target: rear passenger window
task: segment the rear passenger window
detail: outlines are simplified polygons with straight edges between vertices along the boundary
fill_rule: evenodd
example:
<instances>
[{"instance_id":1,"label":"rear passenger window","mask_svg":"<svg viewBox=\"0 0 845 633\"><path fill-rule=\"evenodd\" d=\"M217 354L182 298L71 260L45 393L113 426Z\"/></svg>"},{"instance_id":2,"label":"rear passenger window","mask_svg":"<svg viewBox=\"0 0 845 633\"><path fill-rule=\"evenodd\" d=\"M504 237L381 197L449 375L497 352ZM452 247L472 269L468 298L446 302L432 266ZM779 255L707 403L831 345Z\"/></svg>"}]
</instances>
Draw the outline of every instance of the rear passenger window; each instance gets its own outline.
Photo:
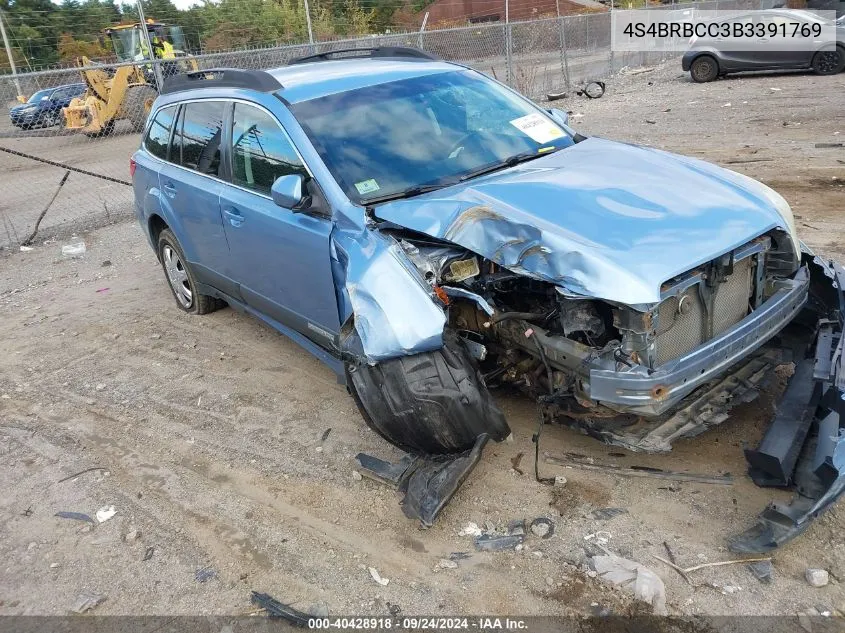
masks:
<instances>
[{"instance_id":1,"label":"rear passenger window","mask_svg":"<svg viewBox=\"0 0 845 633\"><path fill-rule=\"evenodd\" d=\"M145 142L145 149L154 156L163 160L167 160L167 149L174 117L176 112L176 107L172 106L163 109L158 112L149 129Z\"/></svg>"},{"instance_id":2,"label":"rear passenger window","mask_svg":"<svg viewBox=\"0 0 845 633\"><path fill-rule=\"evenodd\" d=\"M220 161L224 108L224 103L220 101L209 101L205 102L192 102L184 105L174 140L171 158L172 162L179 162L179 152L181 147L181 165L204 174L217 175Z\"/></svg>"},{"instance_id":3,"label":"rear passenger window","mask_svg":"<svg viewBox=\"0 0 845 633\"><path fill-rule=\"evenodd\" d=\"M236 103L234 110L232 144L233 183L269 196L273 181L282 176L292 174L308 175L291 142L275 118L264 111L248 105Z\"/></svg>"}]
</instances>

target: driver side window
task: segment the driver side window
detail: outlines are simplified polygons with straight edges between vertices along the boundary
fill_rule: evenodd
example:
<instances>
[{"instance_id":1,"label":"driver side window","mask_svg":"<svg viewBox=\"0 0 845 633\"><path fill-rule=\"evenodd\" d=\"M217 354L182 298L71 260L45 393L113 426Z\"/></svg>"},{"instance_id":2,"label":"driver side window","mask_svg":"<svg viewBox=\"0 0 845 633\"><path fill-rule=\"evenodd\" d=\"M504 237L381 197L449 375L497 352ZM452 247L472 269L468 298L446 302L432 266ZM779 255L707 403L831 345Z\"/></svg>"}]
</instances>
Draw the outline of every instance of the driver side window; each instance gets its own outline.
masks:
<instances>
[{"instance_id":1,"label":"driver side window","mask_svg":"<svg viewBox=\"0 0 845 633\"><path fill-rule=\"evenodd\" d=\"M307 177L307 173L289 138L275 118L261 109L242 103L235 103L232 136L232 183L268 196L275 180L281 176L295 174Z\"/></svg>"}]
</instances>

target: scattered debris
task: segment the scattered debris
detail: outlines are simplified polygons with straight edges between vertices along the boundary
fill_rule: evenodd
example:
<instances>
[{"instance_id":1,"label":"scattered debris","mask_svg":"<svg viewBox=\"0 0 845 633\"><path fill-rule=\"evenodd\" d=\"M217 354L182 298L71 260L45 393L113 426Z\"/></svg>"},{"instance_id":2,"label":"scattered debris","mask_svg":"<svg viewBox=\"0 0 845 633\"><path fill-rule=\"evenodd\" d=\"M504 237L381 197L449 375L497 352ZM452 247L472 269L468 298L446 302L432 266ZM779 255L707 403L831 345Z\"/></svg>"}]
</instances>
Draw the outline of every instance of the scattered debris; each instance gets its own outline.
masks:
<instances>
[{"instance_id":1,"label":"scattered debris","mask_svg":"<svg viewBox=\"0 0 845 633\"><path fill-rule=\"evenodd\" d=\"M548 539L554 534L555 528L554 523L549 519L545 517L538 517L531 521L529 527L530 531L536 536L543 539Z\"/></svg>"},{"instance_id":2,"label":"scattered debris","mask_svg":"<svg viewBox=\"0 0 845 633\"><path fill-rule=\"evenodd\" d=\"M134 542L142 537L142 533L139 529L133 528L128 532L124 535L123 540L128 543Z\"/></svg>"},{"instance_id":3,"label":"scattered debris","mask_svg":"<svg viewBox=\"0 0 845 633\"><path fill-rule=\"evenodd\" d=\"M662 615L667 615L665 586L661 578L653 571L641 564L622 557L609 553L593 557L591 561L591 566L602 580L633 594L636 599L652 605L655 614Z\"/></svg>"},{"instance_id":4,"label":"scattered debris","mask_svg":"<svg viewBox=\"0 0 845 633\"><path fill-rule=\"evenodd\" d=\"M553 101L562 99L566 97L567 96L567 92L560 92L556 93L548 93L545 98L549 101Z\"/></svg>"},{"instance_id":5,"label":"scattered debris","mask_svg":"<svg viewBox=\"0 0 845 633\"><path fill-rule=\"evenodd\" d=\"M207 566L209 567L198 568L195 572L195 579L197 582L204 583L210 580L217 578L217 571L213 567Z\"/></svg>"},{"instance_id":6,"label":"scattered debris","mask_svg":"<svg viewBox=\"0 0 845 633\"><path fill-rule=\"evenodd\" d=\"M320 440L321 442L325 442L329 436L333 428L329 427L323 433Z\"/></svg>"},{"instance_id":7,"label":"scattered debris","mask_svg":"<svg viewBox=\"0 0 845 633\"><path fill-rule=\"evenodd\" d=\"M466 552L453 552L449 554L449 559L454 561L470 559L471 555Z\"/></svg>"},{"instance_id":8,"label":"scattered debris","mask_svg":"<svg viewBox=\"0 0 845 633\"><path fill-rule=\"evenodd\" d=\"M845 143L841 142L824 142L820 143L817 143L813 146L816 148L836 148L845 147Z\"/></svg>"},{"instance_id":9,"label":"scattered debris","mask_svg":"<svg viewBox=\"0 0 845 633\"><path fill-rule=\"evenodd\" d=\"M71 610L75 613L82 614L93 609L106 600L106 596L101 594L87 593L80 594Z\"/></svg>"},{"instance_id":10,"label":"scattered debris","mask_svg":"<svg viewBox=\"0 0 845 633\"><path fill-rule=\"evenodd\" d=\"M28 506L21 514L25 517L29 517L33 515L34 513L34 509L33 511L32 506Z\"/></svg>"},{"instance_id":11,"label":"scattered debris","mask_svg":"<svg viewBox=\"0 0 845 633\"><path fill-rule=\"evenodd\" d=\"M658 123L654 120L650 119L645 119L644 122L648 124L654 124Z\"/></svg>"},{"instance_id":12,"label":"scattered debris","mask_svg":"<svg viewBox=\"0 0 845 633\"><path fill-rule=\"evenodd\" d=\"M57 481L57 483L61 483L73 479L89 472L98 471L103 471L107 469L103 467L90 467L92 468L87 468L72 475L67 476Z\"/></svg>"},{"instance_id":13,"label":"scattered debris","mask_svg":"<svg viewBox=\"0 0 845 633\"><path fill-rule=\"evenodd\" d=\"M391 615L395 617L399 616L401 613L401 606L387 602L386 604Z\"/></svg>"},{"instance_id":14,"label":"scattered debris","mask_svg":"<svg viewBox=\"0 0 845 633\"><path fill-rule=\"evenodd\" d=\"M151 560L155 552L155 547L153 546L148 546L145 551L144 555L142 559L144 561L146 561Z\"/></svg>"},{"instance_id":15,"label":"scattered debris","mask_svg":"<svg viewBox=\"0 0 845 633\"><path fill-rule=\"evenodd\" d=\"M369 572L374 581L380 585L385 586L389 584L389 579L381 577L378 571L373 567L368 567Z\"/></svg>"},{"instance_id":16,"label":"scattered debris","mask_svg":"<svg viewBox=\"0 0 845 633\"><path fill-rule=\"evenodd\" d=\"M458 567L458 563L451 559L440 559L438 562L437 567L443 569L454 569Z\"/></svg>"},{"instance_id":17,"label":"scattered debris","mask_svg":"<svg viewBox=\"0 0 845 633\"><path fill-rule=\"evenodd\" d=\"M770 90L773 91L781 91L782 89L783 88L775 87L770 87Z\"/></svg>"},{"instance_id":18,"label":"scattered debris","mask_svg":"<svg viewBox=\"0 0 845 633\"><path fill-rule=\"evenodd\" d=\"M492 529L476 537L474 540L475 547L480 551L500 551L512 549L524 542L525 532L524 521L516 520L509 523L506 533L498 533Z\"/></svg>"},{"instance_id":19,"label":"scattered debris","mask_svg":"<svg viewBox=\"0 0 845 633\"><path fill-rule=\"evenodd\" d=\"M712 567L744 563L771 561L771 558L755 558L703 563L701 564L686 568L682 568L674 563L657 555L653 555L654 558L668 565L680 573L690 582L686 575L694 571L705 568Z\"/></svg>"},{"instance_id":20,"label":"scattered debris","mask_svg":"<svg viewBox=\"0 0 845 633\"><path fill-rule=\"evenodd\" d=\"M609 541L612 537L611 533L607 531L599 531L586 535L584 538L585 541L593 541L601 547L607 545Z\"/></svg>"},{"instance_id":21,"label":"scattered debris","mask_svg":"<svg viewBox=\"0 0 845 633\"><path fill-rule=\"evenodd\" d=\"M631 68L625 67L619 71L620 74L632 76L647 73L654 71L657 67L643 67Z\"/></svg>"},{"instance_id":22,"label":"scattered debris","mask_svg":"<svg viewBox=\"0 0 845 633\"><path fill-rule=\"evenodd\" d=\"M733 485L733 478L729 475L711 475L679 472L639 466L623 467L609 465L591 464L577 461L573 461L547 454L544 459L548 463L578 469L603 472L628 477L640 477L692 482L719 485Z\"/></svg>"},{"instance_id":23,"label":"scattered debris","mask_svg":"<svg viewBox=\"0 0 845 633\"><path fill-rule=\"evenodd\" d=\"M459 536L481 536L483 532L481 528L474 522L470 522L465 525L459 532Z\"/></svg>"},{"instance_id":24,"label":"scattered debris","mask_svg":"<svg viewBox=\"0 0 845 633\"><path fill-rule=\"evenodd\" d=\"M101 267L108 267L112 265L112 263L109 259L105 260L101 263Z\"/></svg>"},{"instance_id":25,"label":"scattered debris","mask_svg":"<svg viewBox=\"0 0 845 633\"><path fill-rule=\"evenodd\" d=\"M558 475L554 477L554 484L552 484L556 487L561 487L565 486L567 482L567 478L562 475Z\"/></svg>"},{"instance_id":26,"label":"scattered debris","mask_svg":"<svg viewBox=\"0 0 845 633\"><path fill-rule=\"evenodd\" d=\"M727 107L731 107L732 104L729 101L721 106L723 108Z\"/></svg>"},{"instance_id":27,"label":"scattered debris","mask_svg":"<svg viewBox=\"0 0 845 633\"><path fill-rule=\"evenodd\" d=\"M361 481L363 478L362 474L358 471L357 470L353 470L352 472L352 476L353 480L357 481Z\"/></svg>"},{"instance_id":28,"label":"scattered debris","mask_svg":"<svg viewBox=\"0 0 845 633\"><path fill-rule=\"evenodd\" d=\"M388 462L360 452L356 457L362 469L362 474L382 483L395 487L405 495L400 503L403 512L408 518L417 519L425 527L430 527L444 508L478 463L489 437L485 432L477 436L473 449L453 455L415 456L406 453L397 463Z\"/></svg>"},{"instance_id":29,"label":"scattered debris","mask_svg":"<svg viewBox=\"0 0 845 633\"><path fill-rule=\"evenodd\" d=\"M627 508L615 507L610 507L608 508L600 508L596 509L591 512L591 518L598 520L609 520L615 517L628 512Z\"/></svg>"},{"instance_id":30,"label":"scattered debris","mask_svg":"<svg viewBox=\"0 0 845 633\"><path fill-rule=\"evenodd\" d=\"M62 246L61 252L63 256L70 257L77 257L86 254L86 246L84 242L79 242Z\"/></svg>"},{"instance_id":31,"label":"scattered debris","mask_svg":"<svg viewBox=\"0 0 845 633\"><path fill-rule=\"evenodd\" d=\"M523 475L524 473L519 467L524 454L523 452L519 452L519 453L510 459L512 465L512 469L518 473L518 474Z\"/></svg>"},{"instance_id":32,"label":"scattered debris","mask_svg":"<svg viewBox=\"0 0 845 633\"><path fill-rule=\"evenodd\" d=\"M34 250L34 248L29 246L21 245L18 249L22 252L29 252Z\"/></svg>"},{"instance_id":33,"label":"scattered debris","mask_svg":"<svg viewBox=\"0 0 845 633\"><path fill-rule=\"evenodd\" d=\"M103 523L107 521L113 517L117 512L116 507L112 505L110 506L104 506L97 510L95 515L98 522Z\"/></svg>"},{"instance_id":34,"label":"scattered debris","mask_svg":"<svg viewBox=\"0 0 845 633\"><path fill-rule=\"evenodd\" d=\"M707 585L719 591L724 595L729 595L740 591L743 589L739 586L733 585L722 585L716 582L711 582Z\"/></svg>"},{"instance_id":35,"label":"scattered debris","mask_svg":"<svg viewBox=\"0 0 845 633\"><path fill-rule=\"evenodd\" d=\"M826 586L829 582L829 572L823 569L813 568L808 568L805 573L805 578L810 585L816 588Z\"/></svg>"},{"instance_id":36,"label":"scattered debris","mask_svg":"<svg viewBox=\"0 0 845 633\"><path fill-rule=\"evenodd\" d=\"M96 523L93 518L86 514L77 512L64 511L60 511L55 514L56 517L76 520L90 523L96 525Z\"/></svg>"},{"instance_id":37,"label":"scattered debris","mask_svg":"<svg viewBox=\"0 0 845 633\"><path fill-rule=\"evenodd\" d=\"M771 561L759 561L757 562L749 563L747 567L759 582L766 584L770 584L773 577L773 567Z\"/></svg>"},{"instance_id":38,"label":"scattered debris","mask_svg":"<svg viewBox=\"0 0 845 633\"><path fill-rule=\"evenodd\" d=\"M306 627L310 619L313 619L313 615L305 613L280 602L269 595L269 594L252 591L251 596L251 603L257 606L265 611L269 617L282 618L297 626Z\"/></svg>"},{"instance_id":39,"label":"scattered debris","mask_svg":"<svg viewBox=\"0 0 845 633\"><path fill-rule=\"evenodd\" d=\"M577 96L585 96L591 99L596 99L600 98L604 95L606 88L606 84L601 81L593 81L588 83L582 88L576 91Z\"/></svg>"}]
</instances>

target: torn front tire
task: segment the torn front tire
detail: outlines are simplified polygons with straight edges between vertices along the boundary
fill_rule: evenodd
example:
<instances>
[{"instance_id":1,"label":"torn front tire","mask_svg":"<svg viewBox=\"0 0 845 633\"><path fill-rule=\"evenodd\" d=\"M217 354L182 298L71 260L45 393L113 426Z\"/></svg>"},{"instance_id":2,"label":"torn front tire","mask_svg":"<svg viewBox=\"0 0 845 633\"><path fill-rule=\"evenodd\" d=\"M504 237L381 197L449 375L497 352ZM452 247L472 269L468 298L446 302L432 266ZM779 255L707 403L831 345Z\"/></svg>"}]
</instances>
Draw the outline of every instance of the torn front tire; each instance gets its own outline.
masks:
<instances>
[{"instance_id":1,"label":"torn front tire","mask_svg":"<svg viewBox=\"0 0 845 633\"><path fill-rule=\"evenodd\" d=\"M485 433L498 442L504 439L511 433L504 415L492 399L474 362L458 338L446 333L442 349L382 361L374 365L347 364L347 384L367 424L388 441L404 450L419 454L439 454L463 452L472 448L478 436Z\"/></svg>"}]
</instances>

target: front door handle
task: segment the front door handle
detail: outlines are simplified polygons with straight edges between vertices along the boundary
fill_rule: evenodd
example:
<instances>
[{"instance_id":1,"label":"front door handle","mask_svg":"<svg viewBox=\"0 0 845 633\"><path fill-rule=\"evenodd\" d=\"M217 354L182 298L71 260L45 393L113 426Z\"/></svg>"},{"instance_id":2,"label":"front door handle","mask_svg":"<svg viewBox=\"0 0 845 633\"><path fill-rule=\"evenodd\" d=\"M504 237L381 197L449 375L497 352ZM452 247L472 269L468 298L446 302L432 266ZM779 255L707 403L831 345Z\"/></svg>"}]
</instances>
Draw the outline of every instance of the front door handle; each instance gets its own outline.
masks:
<instances>
[{"instance_id":1,"label":"front door handle","mask_svg":"<svg viewBox=\"0 0 845 633\"><path fill-rule=\"evenodd\" d=\"M174 198L176 194L176 189L175 185L171 182L166 182L163 187L166 195L171 198Z\"/></svg>"},{"instance_id":2,"label":"front door handle","mask_svg":"<svg viewBox=\"0 0 845 633\"><path fill-rule=\"evenodd\" d=\"M228 207L223 209L223 213L229 221L232 226L237 228L243 224L244 220L244 216L235 208Z\"/></svg>"}]
</instances>

